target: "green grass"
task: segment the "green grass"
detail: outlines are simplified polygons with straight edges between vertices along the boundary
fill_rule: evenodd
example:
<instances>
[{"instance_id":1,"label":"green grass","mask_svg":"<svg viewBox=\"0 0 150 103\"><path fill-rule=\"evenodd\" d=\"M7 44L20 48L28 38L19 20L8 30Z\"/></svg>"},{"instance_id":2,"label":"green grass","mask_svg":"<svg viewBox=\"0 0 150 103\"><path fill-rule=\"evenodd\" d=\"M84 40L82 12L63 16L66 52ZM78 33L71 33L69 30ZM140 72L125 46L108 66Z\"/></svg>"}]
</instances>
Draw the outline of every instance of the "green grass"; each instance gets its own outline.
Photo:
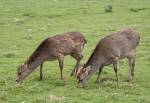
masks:
<instances>
[{"instance_id":1,"label":"green grass","mask_svg":"<svg viewBox=\"0 0 150 103\"><path fill-rule=\"evenodd\" d=\"M150 55L150 0L0 0L0 103L127 103L149 103L150 101ZM112 32L123 28L128 27L133 28L140 33L141 39L140 44L137 50L136 64L135 69L135 76L133 82L120 82L118 89L115 81L114 83L111 79L115 79L115 76L112 67L104 67L106 68L101 75L101 79L106 79L99 85L94 84L95 78L96 80L96 75L93 75L86 85L87 86L83 89L76 88L76 80L70 76L71 69L72 69L75 62L70 56L66 57L65 59L64 74L68 85L64 86L62 81L58 78L60 77L58 63L55 61L45 63L44 68L44 81L38 81L39 75L39 68L36 69L29 77L25 79L22 85L18 87L15 82L16 72L18 65L24 62L42 40L50 35L53 35L70 31L79 31L83 33L87 39L88 43L84 50L84 57L81 63L85 63L95 46L97 41L98 41L110 32ZM127 76L128 66L127 60L123 60L120 67L119 76L121 80L125 80ZM105 13L105 6L112 5L113 8L111 13ZM55 100L50 98L51 95L57 97L62 96L65 98L60 100L55 98Z\"/></svg>"}]
</instances>

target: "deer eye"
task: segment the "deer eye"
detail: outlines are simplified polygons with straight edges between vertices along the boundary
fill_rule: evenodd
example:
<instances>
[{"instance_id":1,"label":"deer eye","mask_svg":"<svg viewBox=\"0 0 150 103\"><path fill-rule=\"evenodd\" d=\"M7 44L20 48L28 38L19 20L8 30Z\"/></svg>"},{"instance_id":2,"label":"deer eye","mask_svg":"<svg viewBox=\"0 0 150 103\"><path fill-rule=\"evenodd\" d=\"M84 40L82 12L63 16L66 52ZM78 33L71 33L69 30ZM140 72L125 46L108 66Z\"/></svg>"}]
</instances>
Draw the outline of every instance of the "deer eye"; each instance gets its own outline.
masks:
<instances>
[{"instance_id":1,"label":"deer eye","mask_svg":"<svg viewBox=\"0 0 150 103\"><path fill-rule=\"evenodd\" d=\"M80 75L77 75L77 79L80 79Z\"/></svg>"},{"instance_id":2,"label":"deer eye","mask_svg":"<svg viewBox=\"0 0 150 103\"><path fill-rule=\"evenodd\" d=\"M79 83L83 82L83 79L79 79L78 82Z\"/></svg>"},{"instance_id":3,"label":"deer eye","mask_svg":"<svg viewBox=\"0 0 150 103\"><path fill-rule=\"evenodd\" d=\"M81 82L84 80L82 79L80 80L78 81Z\"/></svg>"},{"instance_id":4,"label":"deer eye","mask_svg":"<svg viewBox=\"0 0 150 103\"><path fill-rule=\"evenodd\" d=\"M79 76L77 76L77 79L79 79Z\"/></svg>"},{"instance_id":5,"label":"deer eye","mask_svg":"<svg viewBox=\"0 0 150 103\"><path fill-rule=\"evenodd\" d=\"M18 72L18 75L21 75L21 72Z\"/></svg>"}]
</instances>

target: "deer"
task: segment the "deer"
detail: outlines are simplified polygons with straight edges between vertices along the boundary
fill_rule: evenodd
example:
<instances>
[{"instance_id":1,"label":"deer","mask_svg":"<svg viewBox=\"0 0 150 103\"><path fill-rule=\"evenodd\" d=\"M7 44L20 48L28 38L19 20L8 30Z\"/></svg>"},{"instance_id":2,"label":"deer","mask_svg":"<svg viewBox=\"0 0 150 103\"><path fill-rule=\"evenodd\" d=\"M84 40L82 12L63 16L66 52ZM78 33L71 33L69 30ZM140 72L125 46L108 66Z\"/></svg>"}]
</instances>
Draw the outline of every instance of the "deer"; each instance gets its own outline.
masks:
<instances>
[{"instance_id":1,"label":"deer","mask_svg":"<svg viewBox=\"0 0 150 103\"><path fill-rule=\"evenodd\" d=\"M79 65L81 60L83 57L82 51L83 51L84 46L87 42L84 36L79 32L65 32L67 33L60 34L54 35L56 36L49 37L42 41L38 47L35 50L29 58L22 64L18 67L17 71L16 82L18 83L24 79L30 74L39 66L40 66L40 78L38 79L42 80L43 78L43 65L45 61L51 61L58 60L59 64L60 72L61 73L60 78L62 80L63 80L65 84L65 81L63 75L64 57L68 55L72 56L76 61L76 64L73 69L71 73L71 75L72 77L77 70L75 69L78 68Z\"/></svg>"},{"instance_id":2,"label":"deer","mask_svg":"<svg viewBox=\"0 0 150 103\"><path fill-rule=\"evenodd\" d=\"M77 81L77 87L84 87L85 84L97 70L99 70L98 73L97 80L96 78L96 83L99 83L100 81L100 75L104 66L108 66L108 65L112 64L114 69L117 82L117 86L118 84L119 79L118 77L119 61L122 59L127 58L129 63L128 76L127 80L129 81L133 79L134 73L135 60L136 52L136 47L138 46L140 39L139 33L131 29L127 28L126 28L119 31L111 33L105 37L100 40L97 44L93 52L86 63L81 67L78 70L76 75Z\"/></svg>"}]
</instances>

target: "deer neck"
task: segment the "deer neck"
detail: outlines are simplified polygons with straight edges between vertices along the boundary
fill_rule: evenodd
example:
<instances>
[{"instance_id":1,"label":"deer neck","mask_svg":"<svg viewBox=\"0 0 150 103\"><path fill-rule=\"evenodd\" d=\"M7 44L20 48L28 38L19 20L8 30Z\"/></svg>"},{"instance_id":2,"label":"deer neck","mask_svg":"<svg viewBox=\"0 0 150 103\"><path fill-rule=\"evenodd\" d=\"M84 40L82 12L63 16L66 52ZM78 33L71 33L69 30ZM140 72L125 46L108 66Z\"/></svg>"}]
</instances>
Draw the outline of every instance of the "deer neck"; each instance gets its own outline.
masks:
<instances>
[{"instance_id":1,"label":"deer neck","mask_svg":"<svg viewBox=\"0 0 150 103\"><path fill-rule=\"evenodd\" d=\"M43 61L39 59L40 60L36 60L28 64L29 69L33 70L39 66L41 64L42 64Z\"/></svg>"},{"instance_id":2,"label":"deer neck","mask_svg":"<svg viewBox=\"0 0 150 103\"><path fill-rule=\"evenodd\" d=\"M33 56L32 58L32 55L29 59L28 61L27 59L27 63L28 67L31 71L35 69L44 62L45 58L41 55L36 56L35 57Z\"/></svg>"},{"instance_id":3,"label":"deer neck","mask_svg":"<svg viewBox=\"0 0 150 103\"><path fill-rule=\"evenodd\" d=\"M94 53L90 56L90 57L85 65L85 67L91 66L92 68L93 66L93 69L99 68L102 64L103 66L103 64L105 61L105 59L102 53L96 53L98 52Z\"/></svg>"},{"instance_id":4,"label":"deer neck","mask_svg":"<svg viewBox=\"0 0 150 103\"><path fill-rule=\"evenodd\" d=\"M89 65L91 69L90 68L89 74L91 74L91 75L97 71L97 70L103 66L106 60L106 58L101 54L96 54L92 55L92 57L90 57L84 68L88 67Z\"/></svg>"}]
</instances>

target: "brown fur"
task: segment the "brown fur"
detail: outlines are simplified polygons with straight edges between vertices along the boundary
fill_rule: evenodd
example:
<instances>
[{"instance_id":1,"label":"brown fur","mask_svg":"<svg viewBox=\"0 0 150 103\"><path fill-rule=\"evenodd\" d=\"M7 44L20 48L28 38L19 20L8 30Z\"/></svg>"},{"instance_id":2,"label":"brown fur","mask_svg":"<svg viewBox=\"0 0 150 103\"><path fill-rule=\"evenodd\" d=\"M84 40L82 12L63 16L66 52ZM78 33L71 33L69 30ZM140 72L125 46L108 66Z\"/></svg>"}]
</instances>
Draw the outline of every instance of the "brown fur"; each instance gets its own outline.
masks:
<instances>
[{"instance_id":1,"label":"brown fur","mask_svg":"<svg viewBox=\"0 0 150 103\"><path fill-rule=\"evenodd\" d=\"M17 77L16 81L18 81L18 82L22 80L30 74L34 69L40 65L41 65L40 70L40 79L44 78L43 77L42 69L43 65L44 62L47 61L57 60L59 61L59 65L61 73L61 78L63 81L63 68L64 56L69 55L70 55L74 58L75 58L77 62L71 74L72 76L75 71L75 68L78 68L79 63L83 56L82 55L82 51L86 42L85 38L84 37L81 33L77 32L68 32L60 35L56 35L52 37L46 38L37 48L32 54L25 62L25 63L20 66L19 67L17 73Z\"/></svg>"},{"instance_id":2,"label":"brown fur","mask_svg":"<svg viewBox=\"0 0 150 103\"><path fill-rule=\"evenodd\" d=\"M98 77L97 78L96 82L100 81L99 80L100 74L102 70L103 67L110 64L113 64L114 68L114 70L116 74L117 81L119 81L117 72L119 68L119 60L124 58L128 58L129 62L129 67L128 80L131 80L133 75L134 75L134 66L135 58L136 48L139 42L140 38L137 32L134 31L130 29L125 29L120 31L119 31L111 34L105 37L99 41L95 49L85 65L77 72L78 85L79 87L83 87L84 83L99 69Z\"/></svg>"}]
</instances>

